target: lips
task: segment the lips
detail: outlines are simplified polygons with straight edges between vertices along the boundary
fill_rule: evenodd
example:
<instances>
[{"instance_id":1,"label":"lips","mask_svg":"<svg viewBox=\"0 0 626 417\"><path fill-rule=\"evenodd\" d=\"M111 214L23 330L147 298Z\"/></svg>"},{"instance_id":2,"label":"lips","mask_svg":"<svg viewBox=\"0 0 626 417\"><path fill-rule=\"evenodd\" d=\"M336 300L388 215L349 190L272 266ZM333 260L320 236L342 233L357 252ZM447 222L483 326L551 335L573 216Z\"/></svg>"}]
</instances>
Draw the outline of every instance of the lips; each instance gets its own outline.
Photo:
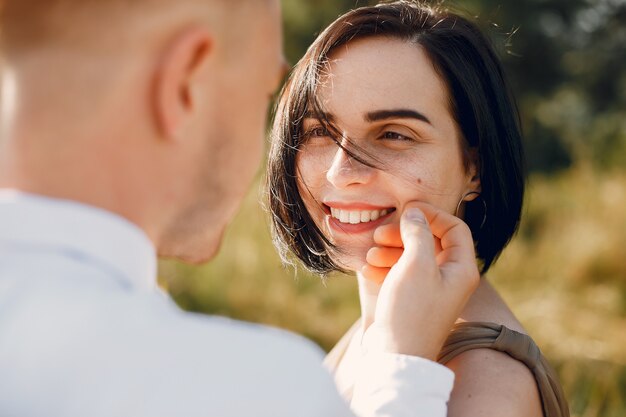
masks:
<instances>
[{"instance_id":1,"label":"lips","mask_svg":"<svg viewBox=\"0 0 626 417\"><path fill-rule=\"evenodd\" d=\"M368 232L376 228L384 222L392 213L396 211L395 207L376 206L365 203L352 203L326 202L324 205L327 215L327 222L332 229L338 232L352 234L357 233Z\"/></svg>"},{"instance_id":2,"label":"lips","mask_svg":"<svg viewBox=\"0 0 626 417\"><path fill-rule=\"evenodd\" d=\"M335 219L339 220L340 223L351 224L368 223L372 221L375 221L391 212L394 209L366 210L354 210L342 209L330 207L331 216Z\"/></svg>"}]
</instances>

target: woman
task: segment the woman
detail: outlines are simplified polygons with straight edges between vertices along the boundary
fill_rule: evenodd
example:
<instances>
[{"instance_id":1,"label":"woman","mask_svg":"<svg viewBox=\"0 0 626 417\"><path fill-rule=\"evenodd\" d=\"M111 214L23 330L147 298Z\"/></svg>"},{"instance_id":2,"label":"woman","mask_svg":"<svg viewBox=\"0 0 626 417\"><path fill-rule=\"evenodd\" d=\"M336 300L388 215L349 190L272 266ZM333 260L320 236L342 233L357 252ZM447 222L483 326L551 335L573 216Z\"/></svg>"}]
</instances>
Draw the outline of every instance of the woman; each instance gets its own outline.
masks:
<instances>
[{"instance_id":1,"label":"woman","mask_svg":"<svg viewBox=\"0 0 626 417\"><path fill-rule=\"evenodd\" d=\"M425 202L463 218L471 229L481 273L485 275L518 228L524 193L524 169L518 113L508 89L499 60L488 41L470 21L448 11L406 1L356 9L339 18L321 34L295 68L281 94L275 118L268 177L275 238L285 260L291 251L308 269L323 275L333 271L355 271L358 278L362 317L326 358L345 397L350 397L360 358L360 336L373 321L379 284L403 252L398 225L403 208L411 201ZM448 409L451 416L568 416L567 406L558 383L532 340L486 279L482 279L440 354L440 360L458 375Z\"/></svg>"}]
</instances>

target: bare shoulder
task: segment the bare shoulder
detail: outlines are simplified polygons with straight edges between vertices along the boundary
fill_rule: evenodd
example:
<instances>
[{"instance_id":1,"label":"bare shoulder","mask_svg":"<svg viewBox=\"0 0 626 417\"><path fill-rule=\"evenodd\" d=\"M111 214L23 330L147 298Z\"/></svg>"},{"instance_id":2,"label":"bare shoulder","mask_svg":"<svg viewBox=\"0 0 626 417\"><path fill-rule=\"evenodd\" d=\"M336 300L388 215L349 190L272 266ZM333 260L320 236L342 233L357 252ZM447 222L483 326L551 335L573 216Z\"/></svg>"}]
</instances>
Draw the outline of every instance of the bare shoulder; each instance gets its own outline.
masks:
<instances>
[{"instance_id":1,"label":"bare shoulder","mask_svg":"<svg viewBox=\"0 0 626 417\"><path fill-rule=\"evenodd\" d=\"M456 376L454 388L450 399L448 417L542 417L543 415L539 393L535 380L530 370L523 364L503 353L488 349L476 349L460 354L446 365L455 372Z\"/></svg>"},{"instance_id":2,"label":"bare shoulder","mask_svg":"<svg viewBox=\"0 0 626 417\"><path fill-rule=\"evenodd\" d=\"M524 364L504 353L489 349L475 349L460 354L445 365L456 373L455 384L449 404L449 417L543 417L540 395L533 374ZM498 323L522 333L526 332L505 303L487 282L483 280L460 318L464 321L477 321Z\"/></svg>"}]
</instances>

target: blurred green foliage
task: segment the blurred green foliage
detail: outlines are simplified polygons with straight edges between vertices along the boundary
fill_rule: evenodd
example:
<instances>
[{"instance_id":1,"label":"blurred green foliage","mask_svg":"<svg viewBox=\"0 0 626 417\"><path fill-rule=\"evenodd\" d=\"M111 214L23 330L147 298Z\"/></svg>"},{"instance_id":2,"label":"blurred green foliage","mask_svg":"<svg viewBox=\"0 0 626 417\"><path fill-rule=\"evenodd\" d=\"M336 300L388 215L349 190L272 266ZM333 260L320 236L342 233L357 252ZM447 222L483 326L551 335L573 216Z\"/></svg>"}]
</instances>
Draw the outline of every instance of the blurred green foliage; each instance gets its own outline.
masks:
<instances>
[{"instance_id":1,"label":"blurred green foliage","mask_svg":"<svg viewBox=\"0 0 626 417\"><path fill-rule=\"evenodd\" d=\"M616 417L626 415L626 206L626 60L626 0L523 0L511 1L467 0L445 2L446 6L473 17L490 36L502 58L521 108L528 160L532 173L521 231L488 276L558 370L575 417ZM355 279L336 275L323 282L315 276L282 267L271 243L266 213L259 207L260 194L258 181L224 240L222 251L214 262L199 268L168 262L161 263L161 282L184 309L286 327L314 340L328 350L360 314ZM331 21L350 8L375 2L348 0L282 0L285 25L285 47L288 58L295 63L315 37Z\"/></svg>"}]
</instances>

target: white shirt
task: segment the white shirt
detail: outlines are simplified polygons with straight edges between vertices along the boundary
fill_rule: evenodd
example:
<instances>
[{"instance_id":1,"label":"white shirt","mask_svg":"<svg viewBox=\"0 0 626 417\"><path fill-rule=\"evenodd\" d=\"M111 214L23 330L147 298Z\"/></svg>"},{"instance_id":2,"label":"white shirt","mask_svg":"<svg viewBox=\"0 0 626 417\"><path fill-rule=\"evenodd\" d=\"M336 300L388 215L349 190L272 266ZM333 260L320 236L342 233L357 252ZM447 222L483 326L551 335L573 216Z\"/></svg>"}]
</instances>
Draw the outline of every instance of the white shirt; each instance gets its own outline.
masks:
<instances>
[{"instance_id":1,"label":"white shirt","mask_svg":"<svg viewBox=\"0 0 626 417\"><path fill-rule=\"evenodd\" d=\"M331 377L321 366L322 352L312 343L298 336L277 329L220 318L183 312L156 286L156 256L154 247L142 230L120 217L100 209L72 202L0 190L0 415L4 417L157 417L161 416L270 417L346 417L354 415L337 393ZM417 357L387 354L371 354L367 359L356 387L352 408L359 416L445 416L447 402L453 383L453 373L440 365Z\"/></svg>"}]
</instances>

